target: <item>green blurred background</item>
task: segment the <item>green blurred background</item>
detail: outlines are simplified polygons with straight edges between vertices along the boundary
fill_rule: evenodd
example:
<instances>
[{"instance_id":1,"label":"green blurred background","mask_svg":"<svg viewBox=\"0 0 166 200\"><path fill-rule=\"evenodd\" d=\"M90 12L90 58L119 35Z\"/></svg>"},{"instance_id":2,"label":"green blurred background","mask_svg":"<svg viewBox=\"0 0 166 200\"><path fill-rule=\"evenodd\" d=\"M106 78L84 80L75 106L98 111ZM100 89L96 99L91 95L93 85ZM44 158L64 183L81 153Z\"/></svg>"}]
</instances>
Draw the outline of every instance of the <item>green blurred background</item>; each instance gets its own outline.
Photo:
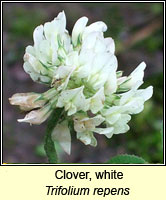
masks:
<instances>
[{"instance_id":1,"label":"green blurred background","mask_svg":"<svg viewBox=\"0 0 166 200\"><path fill-rule=\"evenodd\" d=\"M23 118L24 114L20 112L18 108L10 105L7 99L15 93L20 92L42 92L48 89L44 86L33 82L23 69L23 58L25 47L33 44L32 35L35 27L53 19L60 11L64 10L67 18L67 29L71 32L74 24L79 17L86 16L89 18L89 24L98 21L103 21L107 24L108 29L104 36L111 37L115 40L119 69L124 71L125 76L132 72L140 62L145 61L147 65L145 72L145 81L144 88L152 84L154 88L154 94L151 100L145 103L145 108L143 112L137 115L133 116L129 124L131 129L127 133L114 136L110 139L106 139L106 137L95 134L98 140L98 146L94 148L83 144L72 135L72 152L70 156L66 155L56 143L58 153L60 157L60 161L66 163L102 163L106 161L111 157L121 153L134 154L142 157L150 163L163 163L162 135L163 111L163 3L3 3L3 163L47 163L42 144L47 122L39 126L31 126L27 124L17 122L17 118Z\"/></svg>"}]
</instances>

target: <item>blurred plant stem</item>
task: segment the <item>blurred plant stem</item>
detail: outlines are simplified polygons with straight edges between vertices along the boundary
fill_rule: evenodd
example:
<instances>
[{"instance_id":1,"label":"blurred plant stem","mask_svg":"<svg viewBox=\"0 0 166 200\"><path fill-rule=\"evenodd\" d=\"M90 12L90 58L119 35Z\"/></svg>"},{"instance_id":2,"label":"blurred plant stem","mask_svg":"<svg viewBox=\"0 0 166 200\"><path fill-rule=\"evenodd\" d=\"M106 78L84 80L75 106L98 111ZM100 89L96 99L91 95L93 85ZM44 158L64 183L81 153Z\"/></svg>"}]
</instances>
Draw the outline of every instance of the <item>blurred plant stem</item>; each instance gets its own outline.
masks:
<instances>
[{"instance_id":1,"label":"blurred plant stem","mask_svg":"<svg viewBox=\"0 0 166 200\"><path fill-rule=\"evenodd\" d=\"M63 110L64 109L55 109L51 115L48 121L45 137L44 142L44 147L46 154L48 158L49 163L56 164L54 163L58 163L58 159L56 149L53 141L51 135L53 130L59 121L61 117Z\"/></svg>"},{"instance_id":2,"label":"blurred plant stem","mask_svg":"<svg viewBox=\"0 0 166 200\"><path fill-rule=\"evenodd\" d=\"M125 51L133 46L140 41L145 39L150 36L155 32L161 28L162 26L162 21L160 18L153 20L147 25L143 25L145 26L142 28L141 28L134 33L129 35L132 35L125 40L119 44L118 44L117 48L116 53L119 54Z\"/></svg>"}]
</instances>

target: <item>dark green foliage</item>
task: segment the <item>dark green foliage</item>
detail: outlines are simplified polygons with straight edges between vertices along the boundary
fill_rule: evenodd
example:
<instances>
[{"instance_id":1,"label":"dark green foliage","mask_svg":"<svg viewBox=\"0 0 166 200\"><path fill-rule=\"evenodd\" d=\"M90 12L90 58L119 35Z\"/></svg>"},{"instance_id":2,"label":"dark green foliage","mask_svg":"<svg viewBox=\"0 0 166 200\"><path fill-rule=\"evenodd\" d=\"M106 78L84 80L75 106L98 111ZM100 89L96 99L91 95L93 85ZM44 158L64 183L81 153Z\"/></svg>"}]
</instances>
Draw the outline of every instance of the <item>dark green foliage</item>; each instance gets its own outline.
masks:
<instances>
[{"instance_id":1,"label":"dark green foliage","mask_svg":"<svg viewBox=\"0 0 166 200\"><path fill-rule=\"evenodd\" d=\"M124 154L126 155L119 155L112 158L106 163L108 164L146 164L146 161L142 158L134 155L130 155Z\"/></svg>"},{"instance_id":2,"label":"dark green foliage","mask_svg":"<svg viewBox=\"0 0 166 200\"><path fill-rule=\"evenodd\" d=\"M13 22L11 23L9 29L10 27L10 32L11 32L13 36L18 37L28 37L28 38L32 37L32 35L34 28L42 23L44 18L44 14L40 15L40 12L34 12L33 10L29 10L23 9L25 8L19 9L15 8L15 14Z\"/></svg>"}]
</instances>

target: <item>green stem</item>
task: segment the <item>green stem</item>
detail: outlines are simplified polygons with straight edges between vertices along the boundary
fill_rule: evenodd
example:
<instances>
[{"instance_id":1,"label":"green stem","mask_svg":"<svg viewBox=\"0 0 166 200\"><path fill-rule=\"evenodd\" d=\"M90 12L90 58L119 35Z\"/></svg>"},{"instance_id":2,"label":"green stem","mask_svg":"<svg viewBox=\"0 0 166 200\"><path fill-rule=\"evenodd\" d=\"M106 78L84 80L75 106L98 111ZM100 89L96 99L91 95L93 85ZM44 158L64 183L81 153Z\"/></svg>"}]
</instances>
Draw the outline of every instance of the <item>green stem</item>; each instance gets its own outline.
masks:
<instances>
[{"instance_id":1,"label":"green stem","mask_svg":"<svg viewBox=\"0 0 166 200\"><path fill-rule=\"evenodd\" d=\"M58 163L58 159L56 151L53 140L52 141L51 135L53 130L57 124L62 114L63 110L64 109L58 108L60 109L55 109L49 118L47 127L45 137L45 142L44 147L46 154L48 158L49 163Z\"/></svg>"}]
</instances>

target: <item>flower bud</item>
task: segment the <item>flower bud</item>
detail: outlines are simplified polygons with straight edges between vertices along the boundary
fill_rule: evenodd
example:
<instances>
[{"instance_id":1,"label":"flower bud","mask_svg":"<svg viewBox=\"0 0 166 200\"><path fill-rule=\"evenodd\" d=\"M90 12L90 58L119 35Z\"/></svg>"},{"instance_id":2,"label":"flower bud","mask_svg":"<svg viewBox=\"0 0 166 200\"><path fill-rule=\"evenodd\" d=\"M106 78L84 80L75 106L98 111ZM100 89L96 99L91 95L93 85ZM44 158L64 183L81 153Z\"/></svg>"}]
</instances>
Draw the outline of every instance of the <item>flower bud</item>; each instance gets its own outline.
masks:
<instances>
[{"instance_id":1,"label":"flower bud","mask_svg":"<svg viewBox=\"0 0 166 200\"><path fill-rule=\"evenodd\" d=\"M45 100L37 100L41 95L42 94L32 93L17 93L15 94L10 98L9 99L11 105L19 105L21 109L26 111L31 110L35 108L38 108L43 106L46 102Z\"/></svg>"},{"instance_id":2,"label":"flower bud","mask_svg":"<svg viewBox=\"0 0 166 200\"><path fill-rule=\"evenodd\" d=\"M48 104L46 105L42 108L37 110L32 111L26 115L24 119L18 119L18 122L26 122L32 124L40 125L42 123L49 117L52 112L51 106L52 105Z\"/></svg>"}]
</instances>

